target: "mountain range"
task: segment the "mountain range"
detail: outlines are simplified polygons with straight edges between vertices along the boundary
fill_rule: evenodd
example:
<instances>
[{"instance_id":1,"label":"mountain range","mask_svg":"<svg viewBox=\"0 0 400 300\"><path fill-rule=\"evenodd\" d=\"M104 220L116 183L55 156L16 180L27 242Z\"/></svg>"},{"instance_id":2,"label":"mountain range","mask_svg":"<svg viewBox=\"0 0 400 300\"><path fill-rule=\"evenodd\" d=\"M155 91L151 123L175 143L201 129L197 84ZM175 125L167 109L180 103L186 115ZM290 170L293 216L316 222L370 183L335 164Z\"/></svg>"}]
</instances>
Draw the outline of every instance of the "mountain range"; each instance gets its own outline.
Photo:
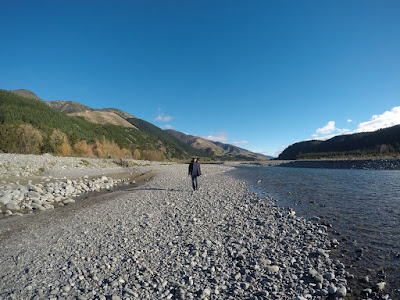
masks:
<instances>
[{"instance_id":1,"label":"mountain range","mask_svg":"<svg viewBox=\"0 0 400 300\"><path fill-rule=\"evenodd\" d=\"M57 130L61 131L69 139L65 142L73 149L83 141L93 145L102 140L112 142L129 152L146 159L187 159L193 156L197 156L204 160L268 160L265 156L231 145L207 140L203 138L172 130L164 130L146 121L140 119L128 113L115 108L95 109L74 101L57 100L53 101L44 101L31 91L22 89L9 91L0 89L0 135L4 141L0 143L0 149L4 152L17 151L22 146L11 137L12 127L20 126L20 124L28 124L42 136L41 140L39 152L46 152L52 149L50 137Z\"/></svg>"}]
</instances>

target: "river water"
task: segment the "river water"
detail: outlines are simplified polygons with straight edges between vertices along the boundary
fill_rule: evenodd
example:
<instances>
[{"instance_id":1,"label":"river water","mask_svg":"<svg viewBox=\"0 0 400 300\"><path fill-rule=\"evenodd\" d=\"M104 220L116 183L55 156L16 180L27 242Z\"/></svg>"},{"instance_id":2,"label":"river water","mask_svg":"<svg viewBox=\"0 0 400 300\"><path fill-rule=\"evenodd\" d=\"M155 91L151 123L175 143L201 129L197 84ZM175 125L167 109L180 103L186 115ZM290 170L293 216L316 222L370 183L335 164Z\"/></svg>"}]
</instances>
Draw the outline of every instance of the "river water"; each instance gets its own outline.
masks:
<instances>
[{"instance_id":1,"label":"river water","mask_svg":"<svg viewBox=\"0 0 400 300\"><path fill-rule=\"evenodd\" d=\"M335 255L346 265L349 272L355 275L354 280L349 280L349 284L353 289L353 297L360 300L363 295L362 289L373 287L376 283L383 281L387 283L384 292L389 294L392 299L400 299L400 170L360 170L338 169L295 168L281 167L239 167L233 172L234 176L248 180L252 190L266 196L272 196L280 206L294 209L297 215L328 225L333 225L328 232L341 243L339 250ZM367 284L365 281L367 275L370 280Z\"/></svg>"}]
</instances>

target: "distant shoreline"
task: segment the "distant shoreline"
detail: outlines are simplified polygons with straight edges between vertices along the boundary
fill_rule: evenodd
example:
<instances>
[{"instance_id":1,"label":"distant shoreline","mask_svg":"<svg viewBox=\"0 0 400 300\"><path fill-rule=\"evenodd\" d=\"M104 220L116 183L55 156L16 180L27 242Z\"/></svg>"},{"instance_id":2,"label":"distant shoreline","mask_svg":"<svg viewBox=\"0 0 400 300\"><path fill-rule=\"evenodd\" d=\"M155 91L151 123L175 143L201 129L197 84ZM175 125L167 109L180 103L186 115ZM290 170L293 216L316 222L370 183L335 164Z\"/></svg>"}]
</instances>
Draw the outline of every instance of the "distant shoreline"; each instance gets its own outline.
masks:
<instances>
[{"instance_id":1,"label":"distant shoreline","mask_svg":"<svg viewBox=\"0 0 400 300\"><path fill-rule=\"evenodd\" d=\"M224 164L235 166L254 166L269 167L273 166L280 167L305 168L315 168L338 169L350 169L373 170L400 170L400 159L325 159L323 160L274 160L262 162L229 162Z\"/></svg>"}]
</instances>

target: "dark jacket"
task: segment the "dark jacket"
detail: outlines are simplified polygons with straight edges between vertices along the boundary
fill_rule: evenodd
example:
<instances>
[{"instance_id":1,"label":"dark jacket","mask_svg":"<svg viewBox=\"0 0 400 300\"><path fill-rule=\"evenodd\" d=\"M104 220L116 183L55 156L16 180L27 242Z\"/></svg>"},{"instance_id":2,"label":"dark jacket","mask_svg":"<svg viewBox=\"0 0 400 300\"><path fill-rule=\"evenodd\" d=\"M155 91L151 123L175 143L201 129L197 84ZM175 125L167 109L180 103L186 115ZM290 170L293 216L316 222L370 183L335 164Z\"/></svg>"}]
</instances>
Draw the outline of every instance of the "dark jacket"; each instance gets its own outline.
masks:
<instances>
[{"instance_id":1,"label":"dark jacket","mask_svg":"<svg viewBox=\"0 0 400 300\"><path fill-rule=\"evenodd\" d=\"M188 174L193 176L193 164L196 164L197 168L197 170L198 174L196 175L200 176L201 174L200 164L197 162L192 161L189 165L189 170Z\"/></svg>"}]
</instances>

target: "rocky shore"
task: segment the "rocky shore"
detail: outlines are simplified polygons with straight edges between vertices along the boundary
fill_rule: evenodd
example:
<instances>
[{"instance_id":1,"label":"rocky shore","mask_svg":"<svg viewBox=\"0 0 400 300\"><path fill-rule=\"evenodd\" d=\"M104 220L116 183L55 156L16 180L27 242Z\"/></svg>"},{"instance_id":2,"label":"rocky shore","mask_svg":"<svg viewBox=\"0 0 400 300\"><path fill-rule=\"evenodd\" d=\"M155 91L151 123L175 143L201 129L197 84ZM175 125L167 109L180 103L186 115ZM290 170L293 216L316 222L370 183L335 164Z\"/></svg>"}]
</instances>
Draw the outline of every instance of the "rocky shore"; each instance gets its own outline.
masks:
<instances>
[{"instance_id":1,"label":"rocky shore","mask_svg":"<svg viewBox=\"0 0 400 300\"><path fill-rule=\"evenodd\" d=\"M291 161L287 162L283 161L278 165L284 167L310 168L317 168L340 169L351 169L374 170L400 170L400 159L361 159L357 160L307 160Z\"/></svg>"},{"instance_id":2,"label":"rocky shore","mask_svg":"<svg viewBox=\"0 0 400 300\"><path fill-rule=\"evenodd\" d=\"M78 206L78 202L64 208L0 220L0 262L0 299L312 299L341 298L351 291L346 281L352 277L342 263L330 256L330 251L338 246L338 242L327 235L325 226L297 217L294 211L286 211L277 206L273 199L249 193L247 182L235 179L225 174L231 168L226 166L203 165L199 191L191 191L186 165L154 165L149 168L158 173L154 178L138 187L108 195L105 201L92 199L91 204ZM11 231L17 221L19 230ZM75 205L76 209L66 211Z\"/></svg>"},{"instance_id":3,"label":"rocky shore","mask_svg":"<svg viewBox=\"0 0 400 300\"><path fill-rule=\"evenodd\" d=\"M225 165L238 166L275 166L282 167L305 168L314 168L337 169L352 169L375 170L400 170L400 159L322 159L320 160L273 160L261 162L226 162Z\"/></svg>"},{"instance_id":4,"label":"rocky shore","mask_svg":"<svg viewBox=\"0 0 400 300\"><path fill-rule=\"evenodd\" d=\"M137 168L123 168L110 159L96 159L68 157L56 157L49 155L40 155L0 154L0 218L6 216L19 216L36 211L52 210L56 207L67 205L75 202L75 198L82 194L104 190L111 190L116 186L133 184L138 172L144 169L139 166L156 164L145 161L129 161Z\"/></svg>"}]
</instances>

